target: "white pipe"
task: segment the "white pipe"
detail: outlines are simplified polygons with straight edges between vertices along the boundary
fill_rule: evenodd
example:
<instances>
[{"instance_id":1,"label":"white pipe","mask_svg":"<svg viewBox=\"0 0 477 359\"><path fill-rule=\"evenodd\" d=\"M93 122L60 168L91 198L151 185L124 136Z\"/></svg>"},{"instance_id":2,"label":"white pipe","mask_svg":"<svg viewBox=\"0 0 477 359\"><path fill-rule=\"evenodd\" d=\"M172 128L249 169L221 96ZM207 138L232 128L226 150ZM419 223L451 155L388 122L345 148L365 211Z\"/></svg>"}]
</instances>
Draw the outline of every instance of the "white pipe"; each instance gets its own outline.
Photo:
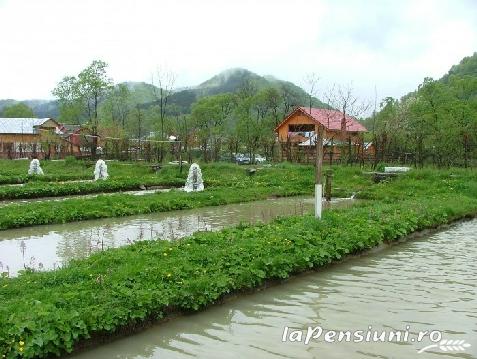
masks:
<instances>
[{"instance_id":1,"label":"white pipe","mask_svg":"<svg viewBox=\"0 0 477 359\"><path fill-rule=\"evenodd\" d=\"M315 218L320 219L321 219L322 211L322 184L315 184Z\"/></svg>"}]
</instances>

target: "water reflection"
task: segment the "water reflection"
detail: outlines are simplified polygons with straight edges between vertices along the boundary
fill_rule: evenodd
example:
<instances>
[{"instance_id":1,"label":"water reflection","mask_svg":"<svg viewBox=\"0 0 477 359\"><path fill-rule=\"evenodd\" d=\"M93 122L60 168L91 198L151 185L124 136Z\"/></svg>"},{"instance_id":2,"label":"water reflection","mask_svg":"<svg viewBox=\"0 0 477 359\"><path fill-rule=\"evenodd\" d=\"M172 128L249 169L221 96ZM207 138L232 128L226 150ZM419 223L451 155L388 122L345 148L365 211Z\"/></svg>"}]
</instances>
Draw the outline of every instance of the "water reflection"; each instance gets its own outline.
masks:
<instances>
[{"instance_id":1,"label":"water reflection","mask_svg":"<svg viewBox=\"0 0 477 359\"><path fill-rule=\"evenodd\" d=\"M245 295L221 305L210 308L203 312L174 319L133 336L127 337L74 356L78 359L116 358L120 359L163 358L366 358L477 358L477 253L477 221L474 220L428 238L401 244L371 255L361 257L309 274L295 278L281 285L250 295ZM309 345L281 341L284 326L301 329L317 325L330 330L347 330L366 329L369 325L378 330L389 329L402 330L409 324L411 332L439 330L445 339L463 339L473 345L464 352L433 351L417 354L417 350L427 345L429 341L421 343L327 343L312 340Z\"/></svg>"},{"instance_id":2,"label":"water reflection","mask_svg":"<svg viewBox=\"0 0 477 359\"><path fill-rule=\"evenodd\" d=\"M96 251L130 244L137 241L148 240L159 238L168 240L172 240L189 235L199 230L216 230L241 223L253 223L259 221L267 222L276 217L282 215L302 214L312 209L313 199L302 197L277 199L230 205L136 216L69 223L61 225L50 225L0 231L0 264L5 272L7 265L10 275L14 275L26 266L32 268L42 267L46 269L52 269L65 264L71 259L84 257ZM336 200L330 205L337 206L346 206L353 202L349 200Z\"/></svg>"}]
</instances>

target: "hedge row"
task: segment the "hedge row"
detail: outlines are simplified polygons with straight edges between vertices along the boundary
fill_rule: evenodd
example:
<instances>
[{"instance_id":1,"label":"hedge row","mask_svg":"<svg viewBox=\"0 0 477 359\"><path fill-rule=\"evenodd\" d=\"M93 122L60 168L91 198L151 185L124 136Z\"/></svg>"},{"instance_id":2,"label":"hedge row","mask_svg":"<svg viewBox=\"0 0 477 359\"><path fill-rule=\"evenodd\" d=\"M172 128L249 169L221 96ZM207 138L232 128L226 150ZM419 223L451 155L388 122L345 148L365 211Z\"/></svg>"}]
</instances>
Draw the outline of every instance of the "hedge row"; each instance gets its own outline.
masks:
<instances>
[{"instance_id":1,"label":"hedge row","mask_svg":"<svg viewBox=\"0 0 477 359\"><path fill-rule=\"evenodd\" d=\"M325 212L322 221L317 221L311 216L283 218L266 225L243 226L218 232L203 232L177 242L148 241L96 254L86 259L74 261L66 268L51 272L26 273L17 278L0 280L0 352L8 358L24 357L29 358L71 352L80 341L93 337L113 334L124 326L133 326L145 320L158 319L170 312L195 311L214 303L226 294L260 286L267 280L286 278L293 274L319 267L375 246L384 241L391 241L418 230L432 227L475 214L477 210L477 200L461 195L421 201L409 200L393 204L378 203L347 209Z\"/></svg>"}]
</instances>

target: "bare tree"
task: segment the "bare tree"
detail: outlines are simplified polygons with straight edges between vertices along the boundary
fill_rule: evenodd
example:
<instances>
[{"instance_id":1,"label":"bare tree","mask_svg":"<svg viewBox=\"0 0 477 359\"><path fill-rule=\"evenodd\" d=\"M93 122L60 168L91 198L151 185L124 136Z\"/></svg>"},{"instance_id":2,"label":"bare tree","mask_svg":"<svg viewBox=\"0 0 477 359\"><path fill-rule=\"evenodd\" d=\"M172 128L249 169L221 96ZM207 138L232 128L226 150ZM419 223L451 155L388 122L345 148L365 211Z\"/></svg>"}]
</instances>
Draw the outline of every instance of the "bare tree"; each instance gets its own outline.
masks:
<instances>
[{"instance_id":1,"label":"bare tree","mask_svg":"<svg viewBox=\"0 0 477 359\"><path fill-rule=\"evenodd\" d=\"M321 123L315 126L315 146L316 150L315 157L315 218L321 219L322 205L322 177L323 155L323 143L324 127ZM309 97L309 113L312 117L312 109L313 99L316 95L318 90L318 85L319 77L314 73L306 75L305 80L306 86ZM312 139L310 137L310 145Z\"/></svg>"},{"instance_id":2,"label":"bare tree","mask_svg":"<svg viewBox=\"0 0 477 359\"><path fill-rule=\"evenodd\" d=\"M318 90L318 83L320 79L317 74L313 72L306 75L304 81L306 85L307 90L309 97L309 103L310 113L312 107L313 101L313 97L316 97Z\"/></svg>"},{"instance_id":3,"label":"bare tree","mask_svg":"<svg viewBox=\"0 0 477 359\"><path fill-rule=\"evenodd\" d=\"M324 131L323 126L319 125L315 127L318 129L315 132L315 145L316 149L315 162L315 184L322 184L322 174L323 152L323 137ZM311 73L306 75L304 81L306 85L307 92L309 96L309 111L311 116L312 109L313 99L317 94L318 90L318 84L319 78L316 73ZM310 145L311 143L311 137L310 139Z\"/></svg>"},{"instance_id":4,"label":"bare tree","mask_svg":"<svg viewBox=\"0 0 477 359\"><path fill-rule=\"evenodd\" d=\"M152 73L151 79L152 89L153 95L157 102L159 107L160 129L160 138L162 142L165 138L164 129L164 125L168 103L171 95L173 94L175 82L176 82L177 76L174 72L160 68L159 67L153 75ZM160 161L162 162L164 155L164 148L161 142L160 153Z\"/></svg>"},{"instance_id":5,"label":"bare tree","mask_svg":"<svg viewBox=\"0 0 477 359\"><path fill-rule=\"evenodd\" d=\"M331 89L327 92L326 96L328 104L341 112L341 122L340 129L342 140L348 140L348 163L352 163L352 151L351 136L348 132L348 127L352 124L347 120L351 116L356 118L367 112L370 106L369 103L360 100L355 94L351 83L343 86L334 84Z\"/></svg>"}]
</instances>

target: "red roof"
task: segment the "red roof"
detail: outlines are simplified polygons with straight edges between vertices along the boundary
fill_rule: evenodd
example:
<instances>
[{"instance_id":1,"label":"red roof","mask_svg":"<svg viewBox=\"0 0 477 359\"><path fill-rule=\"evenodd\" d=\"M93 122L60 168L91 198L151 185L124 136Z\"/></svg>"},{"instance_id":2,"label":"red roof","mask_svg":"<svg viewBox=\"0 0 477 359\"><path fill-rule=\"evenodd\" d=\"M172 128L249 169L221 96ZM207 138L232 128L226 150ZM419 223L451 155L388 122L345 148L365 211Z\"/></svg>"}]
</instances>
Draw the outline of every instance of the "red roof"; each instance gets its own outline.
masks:
<instances>
[{"instance_id":1,"label":"red roof","mask_svg":"<svg viewBox=\"0 0 477 359\"><path fill-rule=\"evenodd\" d=\"M309 107L298 107L276 127L275 131L284 124L294 113L298 112L302 112L316 122L322 125L329 130L341 130L341 126L343 117L343 113L339 111L335 110L327 109L311 108L311 113ZM367 132L367 129L355 118L351 116L346 115L346 120L345 125L346 131L351 132Z\"/></svg>"}]
</instances>

